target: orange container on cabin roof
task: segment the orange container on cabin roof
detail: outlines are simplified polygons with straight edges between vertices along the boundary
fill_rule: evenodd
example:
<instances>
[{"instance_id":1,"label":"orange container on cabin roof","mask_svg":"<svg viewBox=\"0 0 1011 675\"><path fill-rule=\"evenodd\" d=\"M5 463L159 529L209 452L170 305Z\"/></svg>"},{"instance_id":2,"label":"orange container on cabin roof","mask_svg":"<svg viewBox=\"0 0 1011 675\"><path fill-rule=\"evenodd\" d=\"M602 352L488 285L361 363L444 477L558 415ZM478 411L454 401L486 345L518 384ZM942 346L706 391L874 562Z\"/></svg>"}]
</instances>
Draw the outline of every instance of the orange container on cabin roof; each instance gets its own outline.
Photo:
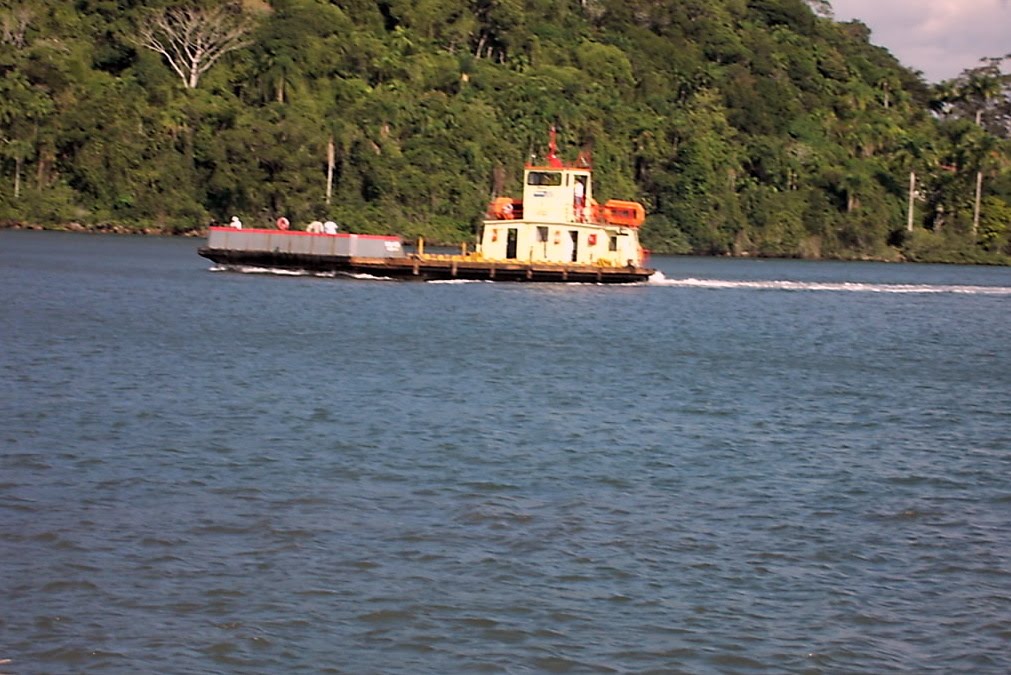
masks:
<instances>
[{"instance_id":1,"label":"orange container on cabin roof","mask_svg":"<svg viewBox=\"0 0 1011 675\"><path fill-rule=\"evenodd\" d=\"M636 202L611 199L606 202L603 207L605 221L610 224L621 225L631 227L637 227L641 226L645 219L645 211L643 206Z\"/></svg>"}]
</instances>

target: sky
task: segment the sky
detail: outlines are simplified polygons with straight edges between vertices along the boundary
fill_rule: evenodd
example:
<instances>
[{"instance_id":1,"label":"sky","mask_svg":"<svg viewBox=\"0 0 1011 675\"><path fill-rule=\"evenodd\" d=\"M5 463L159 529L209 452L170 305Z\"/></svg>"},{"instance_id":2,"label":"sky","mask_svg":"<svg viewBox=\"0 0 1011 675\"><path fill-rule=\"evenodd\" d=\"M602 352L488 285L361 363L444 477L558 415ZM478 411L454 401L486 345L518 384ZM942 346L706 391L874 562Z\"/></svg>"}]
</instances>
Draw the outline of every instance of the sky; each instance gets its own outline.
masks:
<instances>
[{"instance_id":1,"label":"sky","mask_svg":"<svg viewBox=\"0 0 1011 675\"><path fill-rule=\"evenodd\" d=\"M956 77L965 69L979 66L981 57L1003 56L1011 52L1011 0L830 0L836 21L860 20L872 30L871 42L888 49L903 65L923 72L926 80L933 83ZM1011 72L1011 61L1004 61L1004 72Z\"/></svg>"}]
</instances>

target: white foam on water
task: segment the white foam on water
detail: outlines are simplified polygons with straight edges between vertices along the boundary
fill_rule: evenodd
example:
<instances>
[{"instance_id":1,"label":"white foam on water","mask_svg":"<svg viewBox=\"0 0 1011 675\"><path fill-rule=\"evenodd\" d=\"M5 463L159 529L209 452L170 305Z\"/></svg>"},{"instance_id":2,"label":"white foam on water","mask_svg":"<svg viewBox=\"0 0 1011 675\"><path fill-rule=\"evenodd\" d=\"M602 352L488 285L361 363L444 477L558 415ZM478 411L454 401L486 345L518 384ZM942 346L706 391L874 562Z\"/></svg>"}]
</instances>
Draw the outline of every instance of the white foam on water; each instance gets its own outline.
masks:
<instances>
[{"instance_id":1,"label":"white foam on water","mask_svg":"<svg viewBox=\"0 0 1011 675\"><path fill-rule=\"evenodd\" d=\"M233 265L214 265L208 269L213 272L235 272L245 274L263 274L268 275L325 278L331 278L342 277L366 280L393 281L393 278L372 275L364 273L350 273L335 271L320 271L296 270L281 268L269 268L253 266Z\"/></svg>"},{"instance_id":2,"label":"white foam on water","mask_svg":"<svg viewBox=\"0 0 1011 675\"><path fill-rule=\"evenodd\" d=\"M267 274L285 276L308 276L312 273L302 270L294 270L278 268L268 268L252 266L234 265L214 265L209 270L213 272L235 272L247 274Z\"/></svg>"},{"instance_id":3,"label":"white foam on water","mask_svg":"<svg viewBox=\"0 0 1011 675\"><path fill-rule=\"evenodd\" d=\"M792 291L881 293L890 294L950 294L1011 296L1011 287L998 286L902 284L891 284L848 282L825 282L774 280L735 280L690 278L668 279L662 271L657 271L645 282L632 282L625 284L603 284L599 282L581 282L564 284L570 286L605 286L617 285L626 286L645 285L678 288L741 289ZM264 274L282 276L307 276L323 278L334 278L339 276L361 280L396 281L391 278L364 273L320 272L250 266L214 265L208 269L213 272L235 272L247 274ZM476 284L498 283L492 280L465 279L430 280L429 284Z\"/></svg>"},{"instance_id":4,"label":"white foam on water","mask_svg":"<svg viewBox=\"0 0 1011 675\"><path fill-rule=\"evenodd\" d=\"M378 276L366 273L338 273L342 276L355 279L362 280L389 281L394 281L396 280L390 277Z\"/></svg>"},{"instance_id":5,"label":"white foam on water","mask_svg":"<svg viewBox=\"0 0 1011 675\"><path fill-rule=\"evenodd\" d=\"M569 288L582 286L591 287L645 286L647 282L640 281L626 282L622 283L589 281L583 282L561 281L538 281L534 282L526 281L498 281L490 279L448 279L446 280L430 280L425 282L429 284L493 284L523 286L556 286Z\"/></svg>"},{"instance_id":6,"label":"white foam on water","mask_svg":"<svg viewBox=\"0 0 1011 675\"><path fill-rule=\"evenodd\" d=\"M775 280L731 280L690 278L678 279L669 279L659 270L650 277L649 284L659 286L685 288L740 289L804 291L856 292L900 294L959 294L1004 296L1011 295L1011 287L995 286L897 284L862 283L858 282L818 282Z\"/></svg>"}]
</instances>

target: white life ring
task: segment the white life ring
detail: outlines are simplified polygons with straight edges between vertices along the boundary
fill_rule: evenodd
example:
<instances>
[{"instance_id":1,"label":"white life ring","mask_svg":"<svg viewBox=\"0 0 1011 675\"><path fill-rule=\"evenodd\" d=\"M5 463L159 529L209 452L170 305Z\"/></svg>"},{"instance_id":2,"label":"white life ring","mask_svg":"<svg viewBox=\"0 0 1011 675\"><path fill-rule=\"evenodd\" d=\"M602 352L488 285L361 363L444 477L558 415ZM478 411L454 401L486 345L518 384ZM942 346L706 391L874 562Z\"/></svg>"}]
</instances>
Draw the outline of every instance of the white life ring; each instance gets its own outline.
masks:
<instances>
[{"instance_id":1,"label":"white life ring","mask_svg":"<svg viewBox=\"0 0 1011 675\"><path fill-rule=\"evenodd\" d=\"M276 223L278 230L288 230L290 225L289 221L286 217L282 216L277 219Z\"/></svg>"}]
</instances>

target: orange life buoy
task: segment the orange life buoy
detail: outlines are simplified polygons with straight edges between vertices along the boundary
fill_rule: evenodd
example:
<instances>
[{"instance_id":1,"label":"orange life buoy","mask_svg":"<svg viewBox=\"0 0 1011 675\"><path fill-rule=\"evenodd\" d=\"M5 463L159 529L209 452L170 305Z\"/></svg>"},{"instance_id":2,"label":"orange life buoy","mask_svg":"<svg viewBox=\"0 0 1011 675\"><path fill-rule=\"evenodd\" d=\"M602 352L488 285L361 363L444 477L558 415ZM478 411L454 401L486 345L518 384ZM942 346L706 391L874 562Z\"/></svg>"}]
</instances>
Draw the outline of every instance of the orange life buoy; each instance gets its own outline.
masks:
<instances>
[{"instance_id":1,"label":"orange life buoy","mask_svg":"<svg viewBox=\"0 0 1011 675\"><path fill-rule=\"evenodd\" d=\"M277 219L276 224L278 229L283 230L288 230L290 225L289 221L286 217L282 216Z\"/></svg>"},{"instance_id":2,"label":"orange life buoy","mask_svg":"<svg viewBox=\"0 0 1011 675\"><path fill-rule=\"evenodd\" d=\"M560 232L561 231L557 230L554 233L554 237L553 241L554 245L556 245L560 244L561 239L560 238Z\"/></svg>"},{"instance_id":3,"label":"orange life buoy","mask_svg":"<svg viewBox=\"0 0 1011 675\"><path fill-rule=\"evenodd\" d=\"M597 235L594 233L592 233L588 235L588 246L592 246L596 245L597 239Z\"/></svg>"},{"instance_id":4,"label":"orange life buoy","mask_svg":"<svg viewBox=\"0 0 1011 675\"><path fill-rule=\"evenodd\" d=\"M493 242L497 242L498 236L498 230L496 229L492 229L492 236L491 241Z\"/></svg>"}]
</instances>

